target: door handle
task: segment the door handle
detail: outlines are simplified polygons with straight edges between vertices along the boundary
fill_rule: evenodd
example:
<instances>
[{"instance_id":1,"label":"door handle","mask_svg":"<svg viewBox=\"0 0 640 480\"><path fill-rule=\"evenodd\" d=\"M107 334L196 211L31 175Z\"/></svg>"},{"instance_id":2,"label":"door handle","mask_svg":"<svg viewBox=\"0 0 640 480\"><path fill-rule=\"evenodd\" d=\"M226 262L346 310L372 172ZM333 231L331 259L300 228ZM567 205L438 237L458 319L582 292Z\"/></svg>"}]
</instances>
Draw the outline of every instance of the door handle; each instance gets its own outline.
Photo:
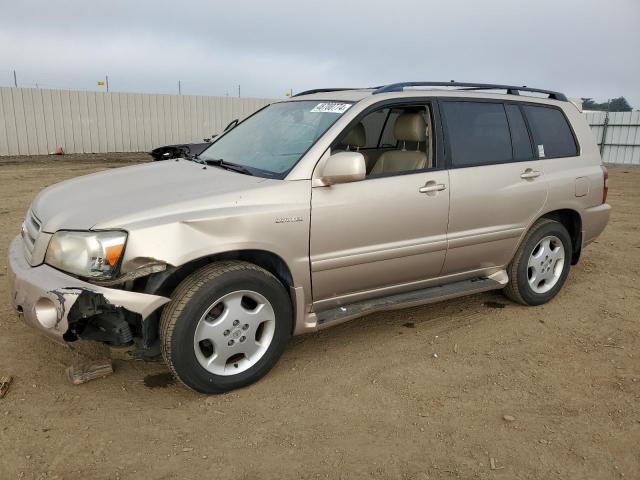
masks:
<instances>
[{"instance_id":1,"label":"door handle","mask_svg":"<svg viewBox=\"0 0 640 480\"><path fill-rule=\"evenodd\" d=\"M539 177L541 175L541 171L533 170L529 168L528 168L522 173L521 173L520 177L524 179L531 179Z\"/></svg>"},{"instance_id":2,"label":"door handle","mask_svg":"<svg viewBox=\"0 0 640 480\"><path fill-rule=\"evenodd\" d=\"M446 185L433 182L427 182L427 184L419 189L420 194L421 193L429 193L433 192L442 191L446 189Z\"/></svg>"}]
</instances>

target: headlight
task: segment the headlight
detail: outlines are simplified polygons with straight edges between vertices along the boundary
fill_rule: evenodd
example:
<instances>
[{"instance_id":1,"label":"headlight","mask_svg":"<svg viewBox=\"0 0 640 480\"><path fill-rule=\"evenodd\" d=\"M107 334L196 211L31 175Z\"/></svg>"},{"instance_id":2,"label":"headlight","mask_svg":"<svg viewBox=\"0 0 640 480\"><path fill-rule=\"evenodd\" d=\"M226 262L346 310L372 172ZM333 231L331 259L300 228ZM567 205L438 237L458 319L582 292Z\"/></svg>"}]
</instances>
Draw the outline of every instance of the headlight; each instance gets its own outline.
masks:
<instances>
[{"instance_id":1,"label":"headlight","mask_svg":"<svg viewBox=\"0 0 640 480\"><path fill-rule=\"evenodd\" d=\"M115 272L124 251L127 234L121 231L98 231L94 232L64 231L59 231L51 238L46 254L45 263L53 267L78 276L103 279L111 278Z\"/></svg>"}]
</instances>

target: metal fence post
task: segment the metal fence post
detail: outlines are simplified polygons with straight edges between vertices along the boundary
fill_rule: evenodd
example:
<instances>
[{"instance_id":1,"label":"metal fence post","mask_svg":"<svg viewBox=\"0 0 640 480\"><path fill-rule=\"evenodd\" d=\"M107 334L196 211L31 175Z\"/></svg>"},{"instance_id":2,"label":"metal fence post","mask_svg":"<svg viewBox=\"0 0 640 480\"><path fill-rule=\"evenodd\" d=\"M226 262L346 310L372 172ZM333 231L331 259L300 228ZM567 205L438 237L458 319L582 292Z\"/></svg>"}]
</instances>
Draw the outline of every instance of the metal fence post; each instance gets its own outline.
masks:
<instances>
[{"instance_id":1,"label":"metal fence post","mask_svg":"<svg viewBox=\"0 0 640 480\"><path fill-rule=\"evenodd\" d=\"M603 128L602 135L600 143L600 156L602 157L604 149L606 137L606 134L609 121L609 111L607 110L603 124Z\"/></svg>"}]
</instances>

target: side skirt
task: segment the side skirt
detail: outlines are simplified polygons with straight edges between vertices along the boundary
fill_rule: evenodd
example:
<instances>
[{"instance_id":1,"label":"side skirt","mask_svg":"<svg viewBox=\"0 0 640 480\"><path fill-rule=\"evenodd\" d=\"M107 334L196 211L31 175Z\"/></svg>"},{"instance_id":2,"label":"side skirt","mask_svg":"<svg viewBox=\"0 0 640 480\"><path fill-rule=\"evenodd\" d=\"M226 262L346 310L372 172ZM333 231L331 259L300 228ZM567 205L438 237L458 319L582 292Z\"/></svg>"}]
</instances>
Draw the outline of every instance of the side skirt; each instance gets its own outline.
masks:
<instances>
[{"instance_id":1,"label":"side skirt","mask_svg":"<svg viewBox=\"0 0 640 480\"><path fill-rule=\"evenodd\" d=\"M506 271L502 270L488 277L479 277L451 283L393 295L360 301L345 305L316 312L316 329L322 329L378 311L393 310L428 304L459 297L503 288L508 282Z\"/></svg>"}]
</instances>

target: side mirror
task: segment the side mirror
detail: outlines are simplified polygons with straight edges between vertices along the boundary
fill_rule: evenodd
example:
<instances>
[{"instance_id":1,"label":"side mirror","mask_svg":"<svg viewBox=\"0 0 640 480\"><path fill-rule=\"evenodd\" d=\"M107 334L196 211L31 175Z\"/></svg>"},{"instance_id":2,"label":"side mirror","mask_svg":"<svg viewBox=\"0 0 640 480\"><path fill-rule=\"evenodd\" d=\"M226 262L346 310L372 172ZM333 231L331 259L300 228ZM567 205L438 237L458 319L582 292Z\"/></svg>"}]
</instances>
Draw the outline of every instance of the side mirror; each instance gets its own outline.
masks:
<instances>
[{"instance_id":1,"label":"side mirror","mask_svg":"<svg viewBox=\"0 0 640 480\"><path fill-rule=\"evenodd\" d=\"M361 153L354 151L344 151L332 155L327 159L323 168L321 179L325 185L354 182L363 180L366 176L366 163L364 157Z\"/></svg>"}]
</instances>

